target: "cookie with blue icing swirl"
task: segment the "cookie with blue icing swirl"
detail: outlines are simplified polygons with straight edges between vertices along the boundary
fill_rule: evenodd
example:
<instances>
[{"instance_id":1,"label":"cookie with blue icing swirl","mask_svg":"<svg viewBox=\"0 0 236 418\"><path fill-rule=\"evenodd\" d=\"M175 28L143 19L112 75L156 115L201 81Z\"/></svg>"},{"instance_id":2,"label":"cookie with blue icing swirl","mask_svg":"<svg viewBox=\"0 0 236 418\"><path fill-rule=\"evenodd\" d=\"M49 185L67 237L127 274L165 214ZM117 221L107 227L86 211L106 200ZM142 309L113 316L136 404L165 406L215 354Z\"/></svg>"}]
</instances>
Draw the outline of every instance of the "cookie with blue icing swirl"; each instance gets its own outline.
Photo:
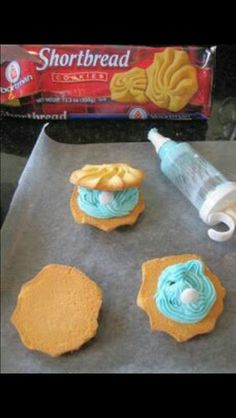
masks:
<instances>
[{"instance_id":1,"label":"cookie with blue icing swirl","mask_svg":"<svg viewBox=\"0 0 236 418\"><path fill-rule=\"evenodd\" d=\"M204 264L199 260L191 260L184 263L180 263L167 267L161 274L159 278L156 292L154 297L157 307L161 313L177 322L184 323L196 323L202 320L208 313L216 301L216 291L214 286L210 279L204 274Z\"/></svg>"},{"instance_id":2,"label":"cookie with blue icing swirl","mask_svg":"<svg viewBox=\"0 0 236 418\"><path fill-rule=\"evenodd\" d=\"M127 216L135 207L138 203L139 199L139 192L138 188L131 188L116 192L106 192L105 199L104 198L104 192L97 190L93 190L85 188L80 187L78 190L78 196L77 201L78 205L82 211L91 216L97 218L103 219Z\"/></svg>"},{"instance_id":3,"label":"cookie with blue icing swirl","mask_svg":"<svg viewBox=\"0 0 236 418\"><path fill-rule=\"evenodd\" d=\"M138 217L144 211L144 204L143 199L140 193L140 186L144 176L143 172L124 163L118 163L114 164L87 165L78 170L73 171L70 177L70 182L75 185L70 202L71 211L76 222L84 224L89 224L105 231L110 231L122 225L131 225L135 223Z\"/></svg>"},{"instance_id":4,"label":"cookie with blue icing swirl","mask_svg":"<svg viewBox=\"0 0 236 418\"><path fill-rule=\"evenodd\" d=\"M203 262L200 256L192 254L185 254L181 255L173 256L150 260L142 264L142 282L137 299L137 305L146 312L149 318L151 329L155 331L161 331L169 334L178 341L185 341L199 334L204 334L213 330L217 320L223 311L223 301L225 294L225 290L218 279Z\"/></svg>"}]
</instances>

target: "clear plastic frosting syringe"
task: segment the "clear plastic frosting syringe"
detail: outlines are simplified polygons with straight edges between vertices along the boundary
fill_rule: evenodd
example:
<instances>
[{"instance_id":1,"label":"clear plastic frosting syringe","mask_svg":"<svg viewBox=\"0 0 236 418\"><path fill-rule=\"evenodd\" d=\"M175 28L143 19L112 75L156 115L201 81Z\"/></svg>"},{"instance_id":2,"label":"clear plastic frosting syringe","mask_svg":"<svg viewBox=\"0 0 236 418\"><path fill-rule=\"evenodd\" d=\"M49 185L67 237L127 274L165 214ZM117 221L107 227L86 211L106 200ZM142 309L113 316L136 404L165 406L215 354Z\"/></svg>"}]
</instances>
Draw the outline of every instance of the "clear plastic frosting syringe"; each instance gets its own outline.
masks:
<instances>
[{"instance_id":1,"label":"clear plastic frosting syringe","mask_svg":"<svg viewBox=\"0 0 236 418\"><path fill-rule=\"evenodd\" d=\"M230 181L226 178L212 165L191 146L185 142L178 143L159 134L156 128L152 128L148 134L148 138L154 146L161 160L161 170L192 203L199 210L199 215L204 222L209 225L215 225L219 223L223 223L227 225L228 229L224 232L218 231L212 228L208 230L208 236L215 241L225 241L231 238L234 232L236 224L236 182Z\"/></svg>"}]
</instances>

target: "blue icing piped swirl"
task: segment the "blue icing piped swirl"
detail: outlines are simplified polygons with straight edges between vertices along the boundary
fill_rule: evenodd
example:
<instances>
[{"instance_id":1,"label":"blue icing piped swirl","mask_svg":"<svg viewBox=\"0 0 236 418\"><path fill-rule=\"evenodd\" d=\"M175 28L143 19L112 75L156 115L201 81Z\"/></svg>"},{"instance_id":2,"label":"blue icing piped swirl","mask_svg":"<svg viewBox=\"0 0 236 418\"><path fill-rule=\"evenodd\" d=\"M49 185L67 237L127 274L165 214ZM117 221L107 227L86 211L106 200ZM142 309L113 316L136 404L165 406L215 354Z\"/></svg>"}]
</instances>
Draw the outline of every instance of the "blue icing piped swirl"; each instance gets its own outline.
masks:
<instances>
[{"instance_id":1,"label":"blue icing piped swirl","mask_svg":"<svg viewBox=\"0 0 236 418\"><path fill-rule=\"evenodd\" d=\"M139 197L139 192L138 188L132 188L126 189L121 191L113 192L113 196L111 201L105 204L101 203L99 198L102 191L89 189L82 187L78 187L79 194L77 199L77 203L82 211L91 216L97 218L107 218L120 217L128 215L135 207L138 203Z\"/></svg>"},{"instance_id":2,"label":"blue icing piped swirl","mask_svg":"<svg viewBox=\"0 0 236 418\"><path fill-rule=\"evenodd\" d=\"M196 323L202 320L209 312L213 306L216 300L216 291L214 286L210 279L204 274L204 266L202 262L198 260L191 260L187 262L175 264L164 269L159 278L156 292L154 297L158 310L167 317L177 322L184 323ZM189 303L183 303L181 300L181 294L186 289L193 289L198 292L198 297L196 301Z\"/></svg>"}]
</instances>

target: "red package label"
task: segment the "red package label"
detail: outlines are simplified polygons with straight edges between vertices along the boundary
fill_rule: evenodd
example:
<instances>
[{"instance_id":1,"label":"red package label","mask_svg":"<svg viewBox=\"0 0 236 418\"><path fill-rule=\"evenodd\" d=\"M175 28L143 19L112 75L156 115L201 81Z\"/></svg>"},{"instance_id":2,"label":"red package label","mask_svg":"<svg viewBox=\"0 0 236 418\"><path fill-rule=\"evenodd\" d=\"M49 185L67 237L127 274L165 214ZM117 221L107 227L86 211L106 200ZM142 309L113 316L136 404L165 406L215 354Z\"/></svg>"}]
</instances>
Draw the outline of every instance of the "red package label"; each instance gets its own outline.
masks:
<instances>
[{"instance_id":1,"label":"red package label","mask_svg":"<svg viewBox=\"0 0 236 418\"><path fill-rule=\"evenodd\" d=\"M152 47L84 45L52 46L24 45L24 54L28 52L28 57L5 62L1 66L1 110L3 115L21 117L53 119L84 117L115 117L136 119L149 118L192 119L204 119L210 116L215 51L215 47L210 48L194 47ZM38 57L38 62L32 62L32 57Z\"/></svg>"}]
</instances>

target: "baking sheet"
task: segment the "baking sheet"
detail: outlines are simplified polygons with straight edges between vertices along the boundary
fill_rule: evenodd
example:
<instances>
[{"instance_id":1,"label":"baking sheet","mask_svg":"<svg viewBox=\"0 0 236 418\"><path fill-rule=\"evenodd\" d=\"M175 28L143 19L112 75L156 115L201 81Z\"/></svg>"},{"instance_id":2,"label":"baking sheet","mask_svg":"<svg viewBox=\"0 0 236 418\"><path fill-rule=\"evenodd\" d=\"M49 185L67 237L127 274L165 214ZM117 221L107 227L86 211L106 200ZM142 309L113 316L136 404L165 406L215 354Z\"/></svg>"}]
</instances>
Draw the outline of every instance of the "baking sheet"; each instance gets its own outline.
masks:
<instances>
[{"instance_id":1,"label":"baking sheet","mask_svg":"<svg viewBox=\"0 0 236 418\"><path fill-rule=\"evenodd\" d=\"M148 143L122 143L74 145L60 144L52 140L42 131L21 178L2 230L2 353L1 360L2 373L77 373L81 372L96 373L146 373L236 372L236 236L226 243L216 243L208 239L207 227L200 219L195 209L168 180L160 171L154 148ZM40 353L28 351L21 343L17 333L9 320L22 284L31 278L44 266L51 263L60 263L79 267L103 288L104 298L97 336L78 351L55 359ZM182 253L197 253L203 256L207 264L220 279L227 290L224 312L217 323L215 331L208 335L200 336L181 344L166 334L151 332L146 314L135 305L141 277L141 264L148 259ZM95 164L121 161L142 168L146 175L143 187L146 209L135 226L121 228L109 233L75 223L70 212L69 203L72 186L68 180L71 172L85 164ZM236 142L195 142L193 146L220 169L230 180L235 180Z\"/></svg>"}]
</instances>

